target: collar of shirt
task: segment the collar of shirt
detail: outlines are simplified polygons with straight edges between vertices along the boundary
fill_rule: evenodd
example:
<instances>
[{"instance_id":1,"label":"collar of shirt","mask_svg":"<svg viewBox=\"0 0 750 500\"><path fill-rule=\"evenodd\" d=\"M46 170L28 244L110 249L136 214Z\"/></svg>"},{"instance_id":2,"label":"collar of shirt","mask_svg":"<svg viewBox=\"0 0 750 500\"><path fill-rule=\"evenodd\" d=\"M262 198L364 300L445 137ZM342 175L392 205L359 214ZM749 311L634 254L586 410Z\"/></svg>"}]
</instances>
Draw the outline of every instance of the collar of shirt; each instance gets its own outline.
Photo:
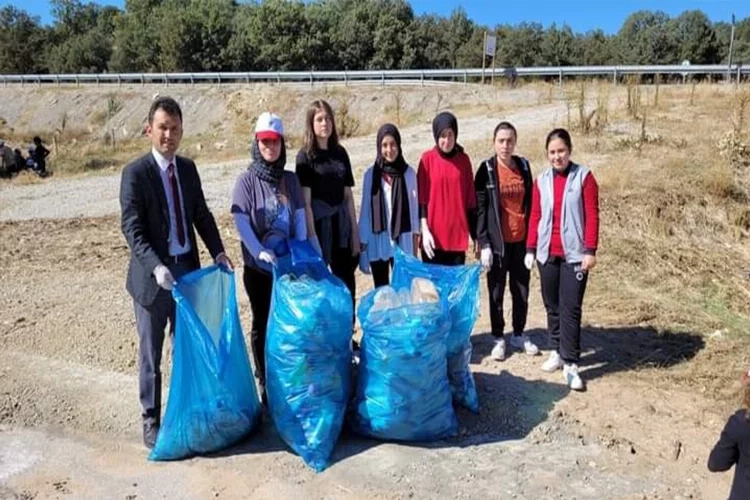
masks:
<instances>
[{"instance_id":1,"label":"collar of shirt","mask_svg":"<svg viewBox=\"0 0 750 500\"><path fill-rule=\"evenodd\" d=\"M162 155L154 148L152 146L152 155L157 163L157 164L162 171L166 171L170 163L172 163L176 166L175 158L173 157L171 160L166 158Z\"/></svg>"}]
</instances>

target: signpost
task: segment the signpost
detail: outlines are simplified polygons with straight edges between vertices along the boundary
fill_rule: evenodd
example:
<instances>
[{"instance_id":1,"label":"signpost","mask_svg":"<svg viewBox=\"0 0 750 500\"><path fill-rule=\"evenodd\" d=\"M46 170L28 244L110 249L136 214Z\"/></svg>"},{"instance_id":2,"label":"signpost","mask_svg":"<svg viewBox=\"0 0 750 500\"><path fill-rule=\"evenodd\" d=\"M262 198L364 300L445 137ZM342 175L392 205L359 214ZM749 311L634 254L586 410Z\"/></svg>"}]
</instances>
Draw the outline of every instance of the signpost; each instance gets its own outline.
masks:
<instances>
[{"instance_id":1,"label":"signpost","mask_svg":"<svg viewBox=\"0 0 750 500\"><path fill-rule=\"evenodd\" d=\"M485 75L486 59L488 56L492 58L492 73L491 80L494 85L495 54L496 56L496 35L485 32L484 35L483 53L482 74L482 84L484 84Z\"/></svg>"},{"instance_id":2,"label":"signpost","mask_svg":"<svg viewBox=\"0 0 750 500\"><path fill-rule=\"evenodd\" d=\"M727 72L727 81L730 82L731 80L731 71L732 63L733 49L735 33L735 16L733 13L732 15L731 32L730 43Z\"/></svg>"}]
</instances>

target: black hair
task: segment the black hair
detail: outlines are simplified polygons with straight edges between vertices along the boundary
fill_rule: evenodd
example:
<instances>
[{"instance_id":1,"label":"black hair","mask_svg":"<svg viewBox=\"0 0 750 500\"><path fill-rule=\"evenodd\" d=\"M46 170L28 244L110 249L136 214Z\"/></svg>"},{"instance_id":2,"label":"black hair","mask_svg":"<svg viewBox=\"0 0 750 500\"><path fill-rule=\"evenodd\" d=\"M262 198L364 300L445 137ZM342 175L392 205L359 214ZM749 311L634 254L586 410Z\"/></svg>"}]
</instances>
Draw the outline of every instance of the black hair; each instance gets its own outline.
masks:
<instances>
[{"instance_id":1,"label":"black hair","mask_svg":"<svg viewBox=\"0 0 750 500\"><path fill-rule=\"evenodd\" d=\"M150 107L148 115L148 122L150 125L153 121L155 113L160 109L164 111L170 116L179 118L180 122L182 122L182 111L177 101L170 97L166 96L154 99Z\"/></svg>"},{"instance_id":2,"label":"black hair","mask_svg":"<svg viewBox=\"0 0 750 500\"><path fill-rule=\"evenodd\" d=\"M518 136L516 128L508 121L501 121L495 128L493 135L493 142L497 135L500 130L509 130L513 132L514 137L516 140Z\"/></svg>"},{"instance_id":3,"label":"black hair","mask_svg":"<svg viewBox=\"0 0 750 500\"><path fill-rule=\"evenodd\" d=\"M566 129L562 128L556 128L549 133L546 139L545 145L545 149L548 149L550 142L555 139L559 139L562 140L572 154L572 142L571 137L569 133Z\"/></svg>"}]
</instances>

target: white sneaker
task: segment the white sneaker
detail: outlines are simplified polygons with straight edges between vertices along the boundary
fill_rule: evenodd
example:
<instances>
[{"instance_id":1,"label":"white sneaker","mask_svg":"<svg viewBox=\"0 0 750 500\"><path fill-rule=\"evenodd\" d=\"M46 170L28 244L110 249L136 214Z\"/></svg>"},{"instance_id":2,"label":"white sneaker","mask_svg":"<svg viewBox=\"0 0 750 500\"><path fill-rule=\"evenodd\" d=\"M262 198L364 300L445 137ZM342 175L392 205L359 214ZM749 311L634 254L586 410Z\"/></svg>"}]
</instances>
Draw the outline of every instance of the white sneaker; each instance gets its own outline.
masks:
<instances>
[{"instance_id":1,"label":"white sneaker","mask_svg":"<svg viewBox=\"0 0 750 500\"><path fill-rule=\"evenodd\" d=\"M491 352L491 356L493 360L500 361L504 361L505 357L505 351L506 347L504 339L500 338L500 339L495 340L495 344Z\"/></svg>"},{"instance_id":2,"label":"white sneaker","mask_svg":"<svg viewBox=\"0 0 750 500\"><path fill-rule=\"evenodd\" d=\"M556 351L552 351L549 356L547 360L543 363L541 369L545 372L551 373L559 369L563 368L563 362L558 352Z\"/></svg>"},{"instance_id":3,"label":"white sneaker","mask_svg":"<svg viewBox=\"0 0 750 500\"><path fill-rule=\"evenodd\" d=\"M578 372L578 364L568 364L566 363L563 368L563 376L571 390L580 391L584 390L584 384Z\"/></svg>"},{"instance_id":4,"label":"white sneaker","mask_svg":"<svg viewBox=\"0 0 750 500\"><path fill-rule=\"evenodd\" d=\"M525 354L534 356L538 354L539 350L537 346L531 341L527 335L524 334L519 336L513 335L510 340L510 343L512 347L525 352Z\"/></svg>"}]
</instances>

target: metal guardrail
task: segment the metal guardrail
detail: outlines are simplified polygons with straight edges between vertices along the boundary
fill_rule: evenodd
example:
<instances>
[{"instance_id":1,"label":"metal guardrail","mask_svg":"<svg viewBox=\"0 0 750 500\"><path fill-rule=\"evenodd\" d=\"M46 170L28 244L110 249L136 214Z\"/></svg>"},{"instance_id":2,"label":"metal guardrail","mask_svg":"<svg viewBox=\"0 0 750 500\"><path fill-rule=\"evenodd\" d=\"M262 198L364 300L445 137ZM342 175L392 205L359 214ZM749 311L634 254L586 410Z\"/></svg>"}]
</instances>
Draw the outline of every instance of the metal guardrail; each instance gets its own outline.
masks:
<instances>
[{"instance_id":1,"label":"metal guardrail","mask_svg":"<svg viewBox=\"0 0 750 500\"><path fill-rule=\"evenodd\" d=\"M447 80L467 83L471 79L481 78L558 77L561 81L568 76L591 76L612 77L614 82L624 75L668 75L686 77L692 75L721 75L734 77L739 81L744 75L750 75L750 66L734 65L688 65L618 66L589 66L494 68L365 71L301 71L279 72L214 72L192 73L54 74L24 75L0 75L0 83L5 85L12 84L74 84L78 85L87 84L158 84L235 83L300 83L313 85L317 82L360 83L365 82L385 85L389 83L429 83L434 81Z\"/></svg>"}]
</instances>

